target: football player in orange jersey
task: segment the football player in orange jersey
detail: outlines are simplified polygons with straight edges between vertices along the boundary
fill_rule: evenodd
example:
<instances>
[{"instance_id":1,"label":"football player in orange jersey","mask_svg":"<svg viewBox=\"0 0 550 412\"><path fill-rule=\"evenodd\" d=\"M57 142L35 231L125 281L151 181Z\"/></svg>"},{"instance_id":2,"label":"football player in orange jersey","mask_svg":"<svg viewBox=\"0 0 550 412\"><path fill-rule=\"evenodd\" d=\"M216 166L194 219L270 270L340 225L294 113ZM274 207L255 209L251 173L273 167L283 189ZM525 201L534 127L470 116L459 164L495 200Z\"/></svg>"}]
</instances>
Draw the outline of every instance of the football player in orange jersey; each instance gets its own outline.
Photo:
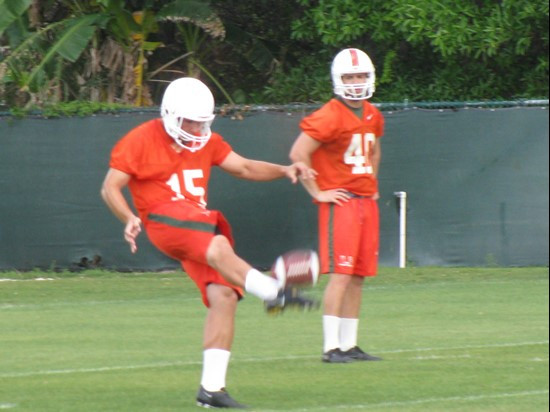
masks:
<instances>
[{"instance_id":1,"label":"football player in orange jersey","mask_svg":"<svg viewBox=\"0 0 550 412\"><path fill-rule=\"evenodd\" d=\"M200 406L209 407L240 408L244 406L230 397L225 388L226 375L234 332L234 323L237 303L243 296L243 289L274 306L286 307L295 305L306 307L314 302L298 295L284 294L291 279L276 279L261 273L234 253L231 229L221 212L207 209L207 187L212 165L237 177L250 180L265 181L286 177L294 183L299 177L305 181L316 177L314 171L303 163L297 162L287 166L244 158L233 151L230 146L219 134L211 132L210 126L214 118L214 99L206 84L194 78L180 78L169 84L163 96L161 108L161 118L153 119L138 126L125 135L112 150L109 169L102 186L101 195L110 209L124 224L124 237L134 254L137 249L136 239L143 225L151 242L162 252L181 262L183 268L200 289L204 304L208 307L203 340L203 367L197 402ZM124 198L122 191L128 185L137 214L135 214Z\"/></svg>"},{"instance_id":2,"label":"football player in orange jersey","mask_svg":"<svg viewBox=\"0 0 550 412\"><path fill-rule=\"evenodd\" d=\"M291 149L290 157L293 162L304 162L318 172L317 179L300 179L305 188L318 205L319 243L319 252L321 263L321 273L330 273L330 278L324 293L323 326L324 343L322 361L330 363L344 363L361 360L381 360L362 351L357 344L359 318L364 278L376 275L379 243L378 191L377 176L381 155L380 138L383 134L384 120L379 110L368 101L375 89L375 69L368 55L359 49L351 48L340 51L333 60L331 68L332 80L336 97L302 120L300 124L301 132Z\"/></svg>"}]
</instances>

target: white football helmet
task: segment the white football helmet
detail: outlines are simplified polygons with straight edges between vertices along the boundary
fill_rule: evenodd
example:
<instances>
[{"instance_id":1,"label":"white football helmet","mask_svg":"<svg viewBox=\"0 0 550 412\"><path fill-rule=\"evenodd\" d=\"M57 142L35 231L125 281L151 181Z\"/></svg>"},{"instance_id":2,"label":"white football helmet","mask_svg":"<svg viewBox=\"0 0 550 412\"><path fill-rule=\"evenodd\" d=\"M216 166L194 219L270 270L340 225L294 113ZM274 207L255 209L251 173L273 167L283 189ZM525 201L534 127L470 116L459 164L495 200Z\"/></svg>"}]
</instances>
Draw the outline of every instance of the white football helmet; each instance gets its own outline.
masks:
<instances>
[{"instance_id":1,"label":"white football helmet","mask_svg":"<svg viewBox=\"0 0 550 412\"><path fill-rule=\"evenodd\" d=\"M340 51L333 60L331 68L331 73L335 94L349 100L360 100L369 99L373 94L375 90L375 69L368 55L364 52L355 48L351 48ZM344 84L342 80L342 75L347 74L355 74L358 73L366 73L366 83L352 84Z\"/></svg>"},{"instance_id":2,"label":"white football helmet","mask_svg":"<svg viewBox=\"0 0 550 412\"><path fill-rule=\"evenodd\" d=\"M198 79L188 77L175 80L169 84L164 93L160 110L165 130L174 140L179 146L188 150L194 152L203 148L211 137L211 132L210 127L214 119L214 99L212 94L208 87ZM200 136L189 133L182 129L183 118L202 123Z\"/></svg>"}]
</instances>

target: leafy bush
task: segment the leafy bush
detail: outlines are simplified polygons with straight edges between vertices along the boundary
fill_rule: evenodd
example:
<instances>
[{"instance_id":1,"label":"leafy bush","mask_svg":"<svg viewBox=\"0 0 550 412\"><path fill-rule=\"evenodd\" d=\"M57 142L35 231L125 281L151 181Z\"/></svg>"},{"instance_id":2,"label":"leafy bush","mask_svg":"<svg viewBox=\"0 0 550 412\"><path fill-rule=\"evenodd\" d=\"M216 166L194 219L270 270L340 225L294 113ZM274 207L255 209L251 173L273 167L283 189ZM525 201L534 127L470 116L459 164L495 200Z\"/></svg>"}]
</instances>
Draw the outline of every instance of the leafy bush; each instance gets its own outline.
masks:
<instances>
[{"instance_id":1,"label":"leafy bush","mask_svg":"<svg viewBox=\"0 0 550 412\"><path fill-rule=\"evenodd\" d=\"M436 2L429 0L409 0L354 2L343 0L320 2L313 0L298 0L305 11L302 17L294 22L292 35L296 40L305 41L336 50L353 46L365 50L372 58L378 73L378 89L375 96L377 100L480 100L515 99L525 97L548 97L548 2L544 0L513 0L465 1L443 0ZM315 74L327 61L317 63L308 61L307 66L300 64L303 72L310 76ZM281 75L277 88L288 82L297 82L292 75L288 79Z\"/></svg>"},{"instance_id":2,"label":"leafy bush","mask_svg":"<svg viewBox=\"0 0 550 412\"><path fill-rule=\"evenodd\" d=\"M83 101L72 101L53 104L46 104L40 107L36 106L31 106L25 109L17 108L10 109L11 114L17 117L22 117L30 115L38 115L42 117L49 118L81 116L87 116L99 113L116 113L125 109L136 109L133 106L125 104L119 104L95 102Z\"/></svg>"},{"instance_id":3,"label":"leafy bush","mask_svg":"<svg viewBox=\"0 0 550 412\"><path fill-rule=\"evenodd\" d=\"M547 0L393 0L352 1L348 0L259 0L251 2L236 0L173 0L168 2L107 0L83 2L0 0L0 106L25 108L75 100L128 103L137 106L157 105L166 82L183 75L199 76L208 83L220 104L323 102L332 95L329 72L332 57L342 48L357 47L366 51L376 65L378 81L375 101L508 100L523 98L548 98L548 58L549 6Z\"/></svg>"}]
</instances>

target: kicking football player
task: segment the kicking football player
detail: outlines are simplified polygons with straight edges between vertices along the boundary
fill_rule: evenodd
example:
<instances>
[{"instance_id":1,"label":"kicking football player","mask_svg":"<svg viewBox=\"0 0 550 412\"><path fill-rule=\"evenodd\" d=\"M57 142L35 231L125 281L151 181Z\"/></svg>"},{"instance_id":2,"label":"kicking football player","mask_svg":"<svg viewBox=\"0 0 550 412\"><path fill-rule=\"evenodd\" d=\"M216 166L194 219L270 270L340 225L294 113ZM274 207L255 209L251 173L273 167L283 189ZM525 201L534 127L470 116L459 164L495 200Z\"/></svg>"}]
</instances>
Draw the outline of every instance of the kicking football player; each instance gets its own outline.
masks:
<instances>
[{"instance_id":1,"label":"kicking football player","mask_svg":"<svg viewBox=\"0 0 550 412\"><path fill-rule=\"evenodd\" d=\"M313 303L306 298L286 293L280 281L261 273L235 254L230 226L221 212L207 209L207 188L212 166L217 166L230 174L243 179L265 181L286 177L295 183L299 176L304 182L315 177L314 171L300 161L287 166L244 158L233 151L229 144L218 134L211 132L210 126L214 119L214 98L206 85L195 78L181 78L170 83L163 95L160 118L148 121L130 131L116 144L111 153L110 166L102 185L101 194L109 209L125 224L124 237L134 254L137 249L136 238L144 227L152 243L161 251L180 262L183 268L201 291L203 302L208 308L204 331L202 376L196 403L205 407L241 408L245 407L231 398L225 389L226 375L234 332L234 322L237 305L245 290L274 306L273 301L283 307L290 305L308 306ZM123 195L122 191L128 185L137 213L133 212Z\"/></svg>"},{"instance_id":2,"label":"kicking football player","mask_svg":"<svg viewBox=\"0 0 550 412\"><path fill-rule=\"evenodd\" d=\"M343 363L361 360L381 360L362 351L357 344L359 317L364 279L376 275L379 243L379 230L377 173L381 157L380 138L383 134L384 120L378 109L367 101L375 91L375 69L367 54L355 48L341 50L333 59L331 73L335 97L319 109L303 119L300 124L301 132L291 149L290 158L295 162L303 162L313 167L318 174L316 180L300 179L304 187L318 205L319 249L321 264L321 273L331 273L324 295L323 324L324 344L322 360L329 363Z\"/></svg>"}]
</instances>

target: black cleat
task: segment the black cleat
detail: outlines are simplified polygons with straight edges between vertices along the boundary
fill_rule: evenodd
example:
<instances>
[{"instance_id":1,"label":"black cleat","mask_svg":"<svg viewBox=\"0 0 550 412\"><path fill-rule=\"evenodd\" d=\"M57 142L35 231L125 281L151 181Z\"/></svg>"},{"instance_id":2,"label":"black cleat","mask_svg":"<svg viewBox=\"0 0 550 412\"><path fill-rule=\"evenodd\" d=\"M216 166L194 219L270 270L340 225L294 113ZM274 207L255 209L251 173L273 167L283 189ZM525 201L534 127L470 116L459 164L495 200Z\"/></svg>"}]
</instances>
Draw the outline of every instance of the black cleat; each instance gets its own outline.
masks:
<instances>
[{"instance_id":1,"label":"black cleat","mask_svg":"<svg viewBox=\"0 0 550 412\"><path fill-rule=\"evenodd\" d=\"M206 390L201 386L198 392L196 400L198 406L206 408L225 408L246 409L247 406L240 404L232 398L224 388L219 391L210 392Z\"/></svg>"},{"instance_id":2,"label":"black cleat","mask_svg":"<svg viewBox=\"0 0 550 412\"><path fill-rule=\"evenodd\" d=\"M322 361L326 363L349 363L354 361L354 359L348 356L346 356L346 353L341 351L339 348L335 348L324 353L322 357Z\"/></svg>"},{"instance_id":3,"label":"black cleat","mask_svg":"<svg viewBox=\"0 0 550 412\"><path fill-rule=\"evenodd\" d=\"M303 296L297 288L287 288L280 291L278 295L275 299L264 302L267 313L271 315L278 315L288 308L300 309L305 310L318 309L320 305L318 301Z\"/></svg>"},{"instance_id":4,"label":"black cleat","mask_svg":"<svg viewBox=\"0 0 550 412\"><path fill-rule=\"evenodd\" d=\"M344 352L342 352L343 355L353 360L362 361L378 361L382 360L382 358L371 355L363 351L357 346L354 347Z\"/></svg>"}]
</instances>

